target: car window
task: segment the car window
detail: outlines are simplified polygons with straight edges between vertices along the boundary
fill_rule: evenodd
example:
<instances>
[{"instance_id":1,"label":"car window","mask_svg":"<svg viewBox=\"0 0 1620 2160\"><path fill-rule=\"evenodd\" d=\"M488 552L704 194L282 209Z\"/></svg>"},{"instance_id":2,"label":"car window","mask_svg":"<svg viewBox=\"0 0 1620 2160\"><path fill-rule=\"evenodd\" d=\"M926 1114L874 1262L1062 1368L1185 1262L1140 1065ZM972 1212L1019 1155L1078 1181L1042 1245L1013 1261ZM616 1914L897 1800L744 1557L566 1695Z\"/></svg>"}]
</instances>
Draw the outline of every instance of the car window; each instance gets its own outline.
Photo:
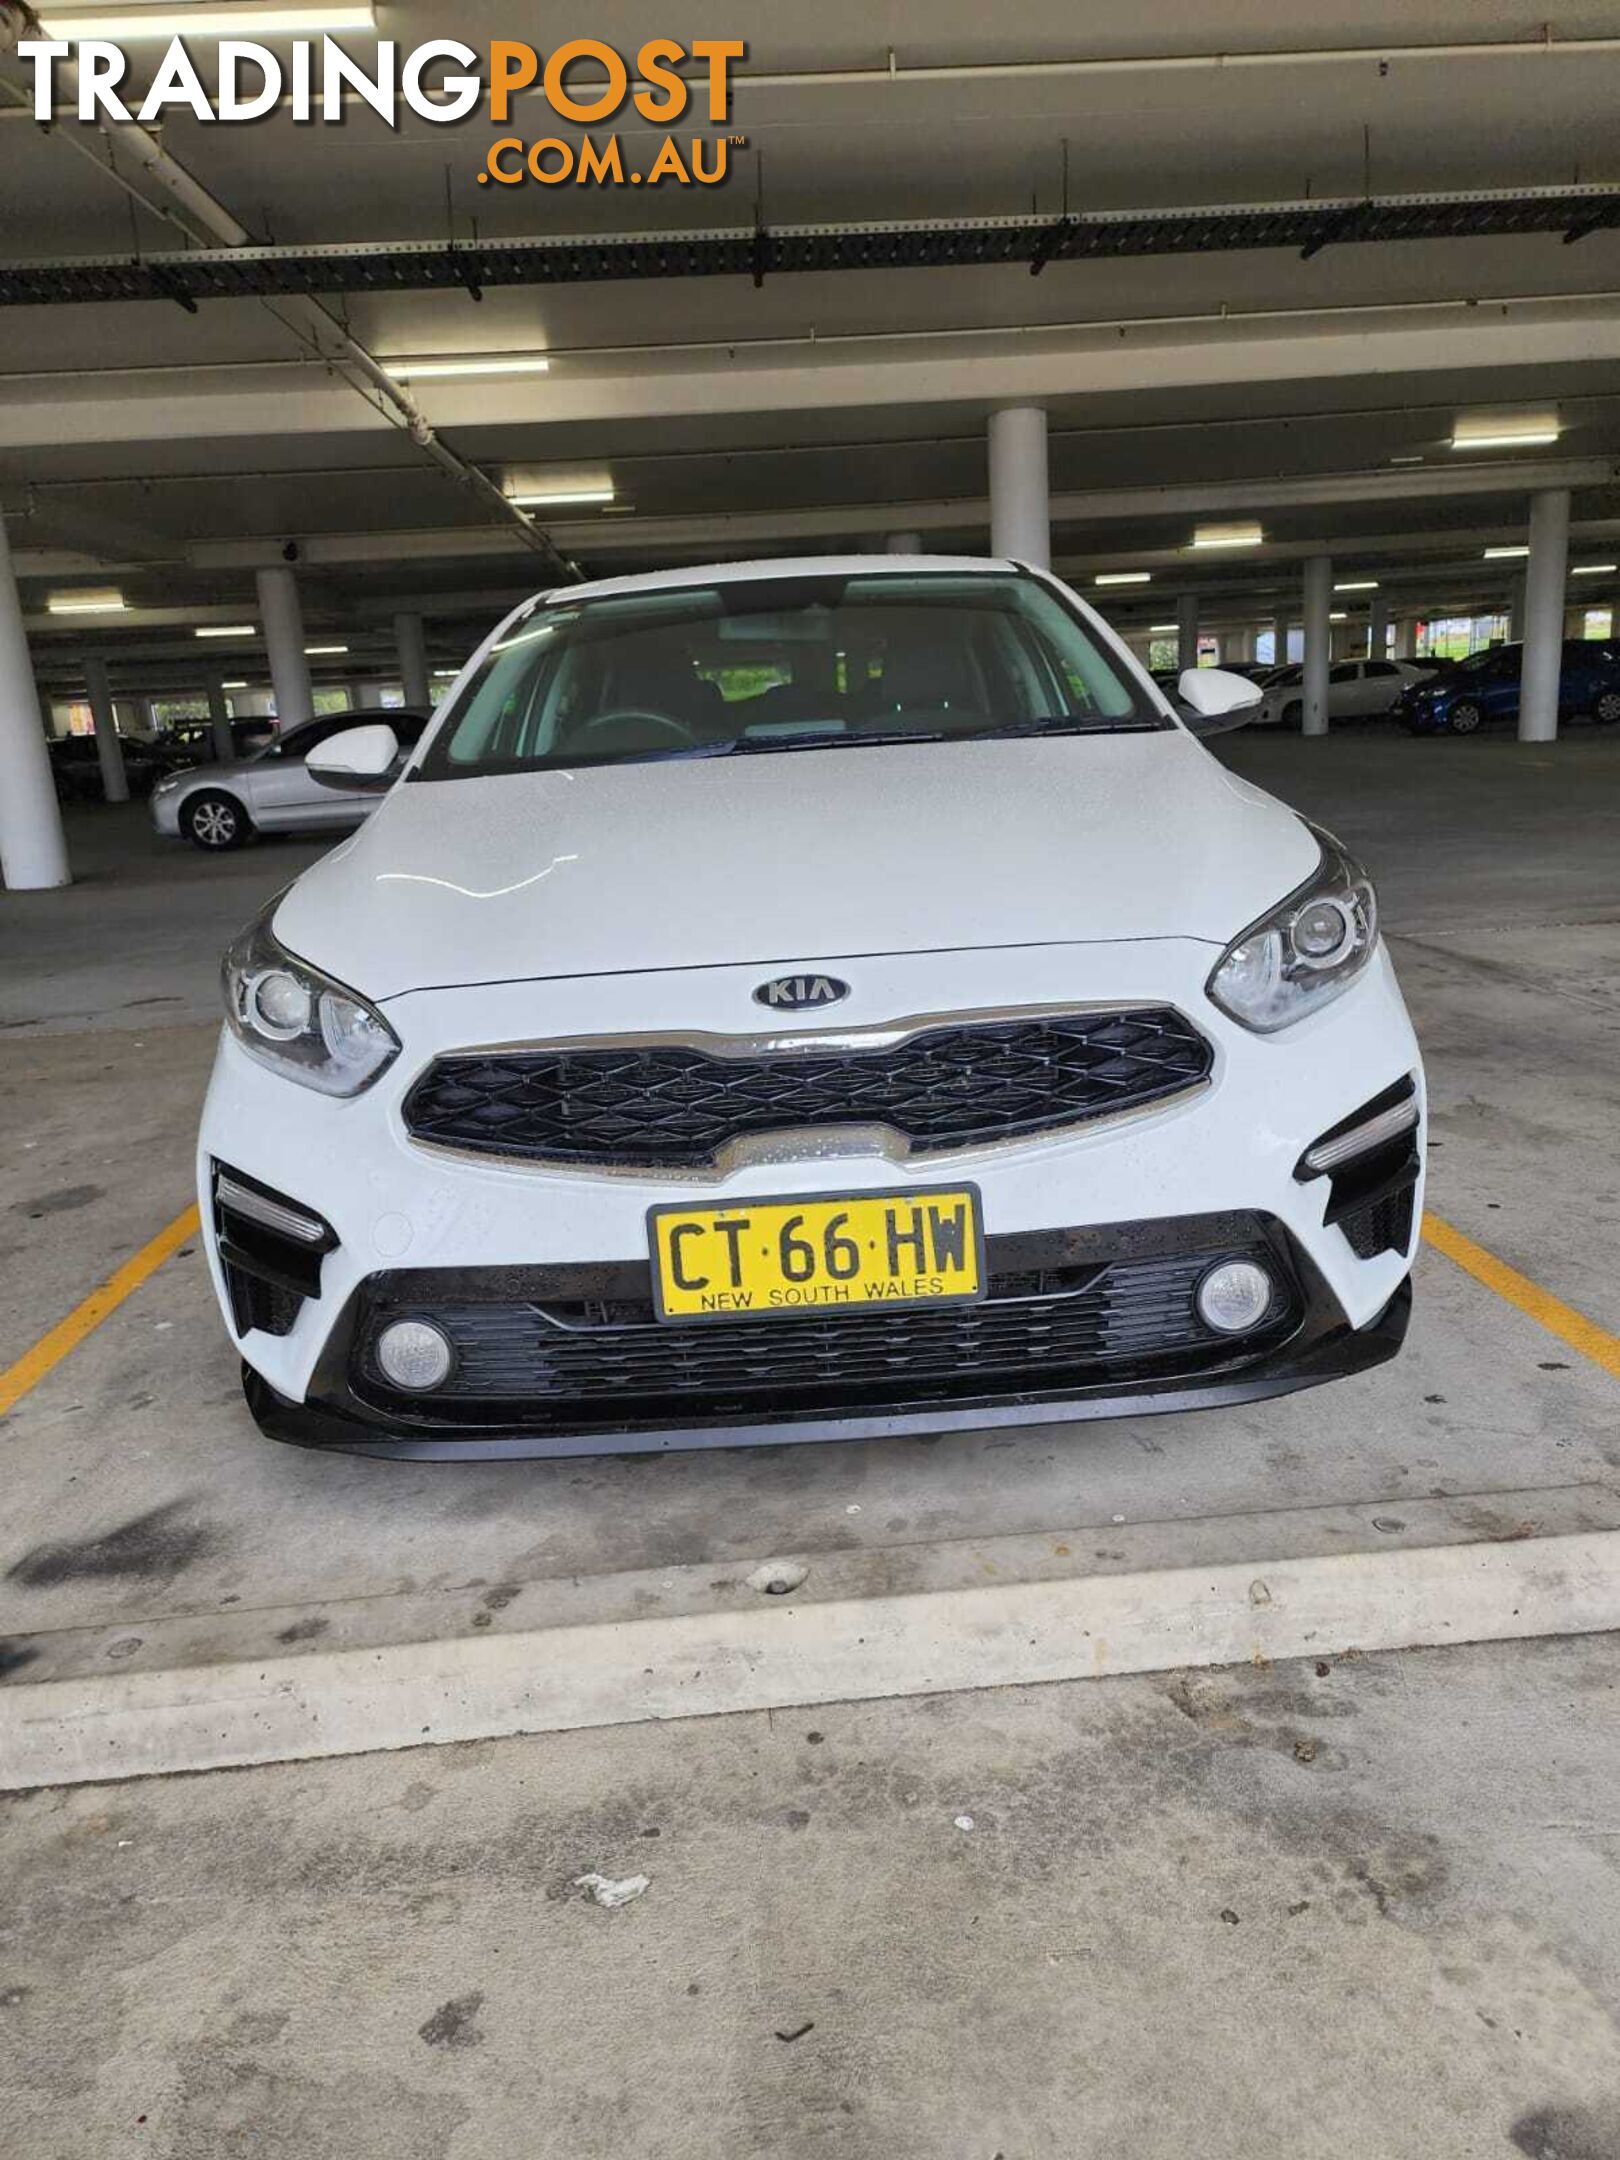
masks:
<instances>
[{"instance_id":1,"label":"car window","mask_svg":"<svg viewBox=\"0 0 1620 2160\"><path fill-rule=\"evenodd\" d=\"M1118 668L1062 596L1032 576L945 573L813 573L570 600L565 592L530 610L489 651L438 729L415 777L435 779L683 756L857 747L864 742L956 738L1014 731L1169 727L1131 675Z\"/></svg>"},{"instance_id":2,"label":"car window","mask_svg":"<svg viewBox=\"0 0 1620 2160\"><path fill-rule=\"evenodd\" d=\"M1359 663L1342 663L1330 669L1329 684L1340 685L1355 682L1359 677Z\"/></svg>"},{"instance_id":3,"label":"car window","mask_svg":"<svg viewBox=\"0 0 1620 2160\"><path fill-rule=\"evenodd\" d=\"M1393 662L1375 660L1367 663L1365 672L1369 678L1386 679L1398 677L1401 671Z\"/></svg>"}]
</instances>

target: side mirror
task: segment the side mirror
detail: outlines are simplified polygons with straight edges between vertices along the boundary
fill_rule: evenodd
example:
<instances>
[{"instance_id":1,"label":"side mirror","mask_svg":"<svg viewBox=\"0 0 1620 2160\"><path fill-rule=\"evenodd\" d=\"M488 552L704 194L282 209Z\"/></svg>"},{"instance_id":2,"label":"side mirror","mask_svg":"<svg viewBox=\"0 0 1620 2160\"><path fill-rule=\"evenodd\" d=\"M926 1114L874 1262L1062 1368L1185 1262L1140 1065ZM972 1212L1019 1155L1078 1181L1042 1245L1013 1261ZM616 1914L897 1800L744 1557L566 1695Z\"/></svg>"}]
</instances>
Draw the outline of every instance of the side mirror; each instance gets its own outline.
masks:
<instances>
[{"instance_id":1,"label":"side mirror","mask_svg":"<svg viewBox=\"0 0 1620 2160\"><path fill-rule=\"evenodd\" d=\"M319 784L345 792L385 792L393 783L401 758L401 748L393 727L385 723L368 723L341 731L309 751L304 770Z\"/></svg>"},{"instance_id":2,"label":"side mirror","mask_svg":"<svg viewBox=\"0 0 1620 2160\"><path fill-rule=\"evenodd\" d=\"M1189 668L1181 672L1177 685L1177 697L1190 714L1189 724L1193 732L1200 735L1216 733L1242 726L1263 701L1261 686L1247 678L1219 668Z\"/></svg>"}]
</instances>

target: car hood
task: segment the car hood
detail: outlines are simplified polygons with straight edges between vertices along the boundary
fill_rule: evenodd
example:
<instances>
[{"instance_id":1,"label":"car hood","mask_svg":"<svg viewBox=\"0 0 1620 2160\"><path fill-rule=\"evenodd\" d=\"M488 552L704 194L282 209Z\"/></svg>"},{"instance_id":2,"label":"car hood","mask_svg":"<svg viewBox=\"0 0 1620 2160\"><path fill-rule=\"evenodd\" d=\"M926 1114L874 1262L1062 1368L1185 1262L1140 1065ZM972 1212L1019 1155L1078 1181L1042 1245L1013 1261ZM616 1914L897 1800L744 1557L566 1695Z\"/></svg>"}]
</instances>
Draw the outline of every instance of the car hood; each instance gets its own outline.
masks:
<instances>
[{"instance_id":1,"label":"car hood","mask_svg":"<svg viewBox=\"0 0 1620 2160\"><path fill-rule=\"evenodd\" d=\"M288 948L374 999L435 987L731 964L775 965L876 953L1181 937L1221 946L1311 873L1319 846L1295 814L1225 771L1181 730L1149 733L786 753L399 785L352 840L313 867L282 898L273 927Z\"/></svg>"}]
</instances>

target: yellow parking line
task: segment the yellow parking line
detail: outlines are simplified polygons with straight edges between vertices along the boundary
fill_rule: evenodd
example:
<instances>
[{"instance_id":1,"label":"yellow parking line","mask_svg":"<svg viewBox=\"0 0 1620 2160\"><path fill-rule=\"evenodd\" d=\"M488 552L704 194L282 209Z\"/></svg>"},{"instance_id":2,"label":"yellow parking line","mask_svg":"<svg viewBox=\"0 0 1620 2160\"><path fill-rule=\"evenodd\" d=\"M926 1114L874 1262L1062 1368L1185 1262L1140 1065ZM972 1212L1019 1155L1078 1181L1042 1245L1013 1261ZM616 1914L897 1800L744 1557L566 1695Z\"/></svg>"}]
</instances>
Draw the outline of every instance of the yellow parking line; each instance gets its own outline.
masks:
<instances>
[{"instance_id":1,"label":"yellow parking line","mask_svg":"<svg viewBox=\"0 0 1620 2160\"><path fill-rule=\"evenodd\" d=\"M83 1341L103 1321L148 1280L185 1243L200 1232L198 1208L193 1204L127 1261L0 1376L0 1415L5 1415Z\"/></svg>"},{"instance_id":2,"label":"yellow parking line","mask_svg":"<svg viewBox=\"0 0 1620 2160\"><path fill-rule=\"evenodd\" d=\"M1528 1315L1551 1334L1620 1379L1620 1338L1545 1290L1442 1219L1426 1211L1422 1230L1427 1243L1500 1297Z\"/></svg>"}]
</instances>

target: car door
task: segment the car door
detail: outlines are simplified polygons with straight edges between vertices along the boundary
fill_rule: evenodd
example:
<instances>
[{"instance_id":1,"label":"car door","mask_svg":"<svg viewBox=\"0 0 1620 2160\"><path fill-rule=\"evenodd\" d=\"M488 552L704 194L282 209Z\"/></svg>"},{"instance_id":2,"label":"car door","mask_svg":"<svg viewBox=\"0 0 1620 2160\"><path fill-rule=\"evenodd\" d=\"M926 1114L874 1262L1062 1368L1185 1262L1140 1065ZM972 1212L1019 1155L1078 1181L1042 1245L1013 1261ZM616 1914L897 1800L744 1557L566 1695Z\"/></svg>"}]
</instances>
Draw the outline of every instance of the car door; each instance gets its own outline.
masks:
<instances>
[{"instance_id":1,"label":"car door","mask_svg":"<svg viewBox=\"0 0 1620 2160\"><path fill-rule=\"evenodd\" d=\"M1362 664L1358 662L1342 662L1331 666L1329 673L1328 707L1330 719L1356 717L1361 712Z\"/></svg>"},{"instance_id":2,"label":"car door","mask_svg":"<svg viewBox=\"0 0 1620 2160\"><path fill-rule=\"evenodd\" d=\"M375 798L361 791L328 790L309 775L304 764L311 749L347 728L360 723L352 713L325 716L293 728L253 762L248 786L250 812L257 826L268 830L353 824L365 815Z\"/></svg>"}]
</instances>

